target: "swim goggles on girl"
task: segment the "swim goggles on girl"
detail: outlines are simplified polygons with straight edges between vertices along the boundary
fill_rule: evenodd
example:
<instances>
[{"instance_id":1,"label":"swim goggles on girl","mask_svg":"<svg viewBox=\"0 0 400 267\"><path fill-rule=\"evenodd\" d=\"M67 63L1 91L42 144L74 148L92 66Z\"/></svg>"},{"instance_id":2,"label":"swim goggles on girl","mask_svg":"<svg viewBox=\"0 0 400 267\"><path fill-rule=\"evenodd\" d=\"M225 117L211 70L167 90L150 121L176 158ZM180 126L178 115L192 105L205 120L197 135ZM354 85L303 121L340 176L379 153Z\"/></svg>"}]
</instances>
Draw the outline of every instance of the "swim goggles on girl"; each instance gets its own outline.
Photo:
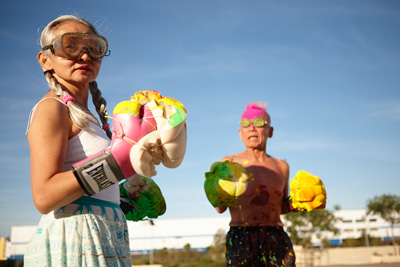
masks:
<instances>
[{"instance_id":1,"label":"swim goggles on girl","mask_svg":"<svg viewBox=\"0 0 400 267\"><path fill-rule=\"evenodd\" d=\"M261 128L268 124L269 123L262 118L255 118L252 122L251 120L246 118L242 118L239 123L243 128L245 128L249 127L252 123L255 127L260 128Z\"/></svg>"},{"instance_id":2,"label":"swim goggles on girl","mask_svg":"<svg viewBox=\"0 0 400 267\"><path fill-rule=\"evenodd\" d=\"M60 36L58 36L52 40L51 44L43 47L42 50L43 51L50 49L53 55L64 58L69 59L75 59L81 55L84 50L93 60L99 60L105 56L107 56L111 53L108 49L108 43L105 37L98 35L94 34L80 33L65 33Z\"/></svg>"}]
</instances>

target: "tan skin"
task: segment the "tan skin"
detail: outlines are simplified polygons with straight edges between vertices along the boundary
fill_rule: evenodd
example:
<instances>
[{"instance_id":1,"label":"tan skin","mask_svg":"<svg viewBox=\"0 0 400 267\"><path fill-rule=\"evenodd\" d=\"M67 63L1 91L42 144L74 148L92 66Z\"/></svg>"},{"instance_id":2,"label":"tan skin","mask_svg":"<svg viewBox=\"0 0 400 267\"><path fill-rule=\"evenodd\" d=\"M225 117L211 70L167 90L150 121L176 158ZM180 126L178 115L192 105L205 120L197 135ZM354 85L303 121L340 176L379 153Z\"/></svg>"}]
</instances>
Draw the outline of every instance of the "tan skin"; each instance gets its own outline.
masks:
<instances>
[{"instance_id":1,"label":"tan skin","mask_svg":"<svg viewBox=\"0 0 400 267\"><path fill-rule=\"evenodd\" d=\"M28 134L28 139L31 155L31 185L33 200L36 207L40 213L46 214L71 202L81 197L84 193L71 170L63 173L63 163L65 160L68 142L70 138L77 135L81 130L72 121L68 113L68 108L57 101L49 99L41 102L36 108ZM70 60L52 55L51 51L38 53L38 61L44 70L51 71L57 80L74 98L75 102L87 109L88 96L89 94L89 82L95 81L100 69L101 61L92 60L84 51L77 59ZM90 28L83 24L73 21L68 21L59 25L54 31L53 36L57 36L67 32L93 33ZM51 89L43 98L48 97L57 97Z\"/></svg>"},{"instance_id":2,"label":"tan skin","mask_svg":"<svg viewBox=\"0 0 400 267\"><path fill-rule=\"evenodd\" d=\"M268 114L263 118L269 123L262 128L257 128L252 124L247 128L240 127L239 131L239 135L245 146L245 151L234 155L224 157L221 161L229 160L240 164L245 167L247 172L253 176L248 181L248 187L244 194L239 197L237 201L237 207L229 207L231 218L230 226L283 226L279 215L289 212L289 206L287 203L288 194L289 166L285 161L272 157L266 153L267 140L273 136L273 127L270 126L270 118ZM216 207L217 212L222 213L229 209L226 206Z\"/></svg>"}]
</instances>

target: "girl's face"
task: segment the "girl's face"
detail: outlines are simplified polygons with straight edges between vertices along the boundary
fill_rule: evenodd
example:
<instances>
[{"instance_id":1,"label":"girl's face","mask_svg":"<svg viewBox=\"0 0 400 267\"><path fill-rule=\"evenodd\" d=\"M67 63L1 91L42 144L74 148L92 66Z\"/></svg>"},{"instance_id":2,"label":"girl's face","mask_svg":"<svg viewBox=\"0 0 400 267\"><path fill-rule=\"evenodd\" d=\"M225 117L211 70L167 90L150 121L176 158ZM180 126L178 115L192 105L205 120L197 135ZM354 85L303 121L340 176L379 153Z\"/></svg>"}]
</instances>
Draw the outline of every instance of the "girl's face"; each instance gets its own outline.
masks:
<instances>
[{"instance_id":1,"label":"girl's face","mask_svg":"<svg viewBox=\"0 0 400 267\"><path fill-rule=\"evenodd\" d=\"M55 56L48 49L47 52L39 52L38 57L39 62L44 69L48 71L52 71L58 82L68 88L72 86L79 88L84 87L88 87L88 84L96 79L100 70L101 64L101 60L92 60L84 50L76 59L68 59ZM81 23L74 21L68 21L59 25L53 32L53 37L60 36L65 33L73 32L78 33L89 33L93 34L92 30L87 26Z\"/></svg>"}]
</instances>

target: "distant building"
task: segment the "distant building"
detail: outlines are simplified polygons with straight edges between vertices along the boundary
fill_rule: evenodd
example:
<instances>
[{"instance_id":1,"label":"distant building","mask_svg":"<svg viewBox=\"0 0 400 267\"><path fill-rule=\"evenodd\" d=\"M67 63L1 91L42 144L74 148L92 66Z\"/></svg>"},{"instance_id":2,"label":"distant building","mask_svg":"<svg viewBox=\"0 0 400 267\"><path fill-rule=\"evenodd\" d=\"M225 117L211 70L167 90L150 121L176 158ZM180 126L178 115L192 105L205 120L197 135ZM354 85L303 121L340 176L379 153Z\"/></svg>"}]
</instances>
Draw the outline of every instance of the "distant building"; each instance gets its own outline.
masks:
<instances>
[{"instance_id":1,"label":"distant building","mask_svg":"<svg viewBox=\"0 0 400 267\"><path fill-rule=\"evenodd\" d=\"M367 215L365 210L340 210L334 212L335 217L342 219L335 226L340 229L340 233L336 236L331 236L330 241L332 245L338 245L342 243L344 239L354 238L355 239L362 237L363 235L378 238L382 240L391 240L392 236L391 232L391 228L388 222L384 221L380 216L374 215ZM400 238L400 226L395 224L394 231L394 236L396 239Z\"/></svg>"},{"instance_id":2,"label":"distant building","mask_svg":"<svg viewBox=\"0 0 400 267\"><path fill-rule=\"evenodd\" d=\"M229 224L230 218L227 213L219 216L210 218L164 219L151 220L136 222L128 221L131 254L142 253L146 254L154 250L159 250L165 248L170 249L181 250L189 243L191 250L197 250L202 251L213 245L214 238L218 233L225 235L229 228ZM325 237L329 239L332 245L338 245L342 244L344 239L353 238L359 238L363 235L367 235L385 240L391 238L390 225L377 215L366 215L366 210L341 210L333 212L336 217L342 220L335 225L340 231L338 235L334 236L330 233L326 233ZM5 254L8 259L21 259L26 246L36 230L36 226L12 226L10 241L6 248ZM400 238L400 227L398 224L393 231L396 238ZM315 245L319 245L321 241L314 237L312 241Z\"/></svg>"},{"instance_id":3,"label":"distant building","mask_svg":"<svg viewBox=\"0 0 400 267\"><path fill-rule=\"evenodd\" d=\"M6 260L7 258L5 252L7 250L5 250L7 242L8 242L6 238L4 237L0 237L0 261L2 260Z\"/></svg>"},{"instance_id":4,"label":"distant building","mask_svg":"<svg viewBox=\"0 0 400 267\"><path fill-rule=\"evenodd\" d=\"M29 226L13 226L11 227L11 231L10 242L6 243L5 254L7 258L8 259L15 260L22 259L25 251L25 249L28 243L36 231L37 226L35 225L31 225Z\"/></svg>"}]
</instances>

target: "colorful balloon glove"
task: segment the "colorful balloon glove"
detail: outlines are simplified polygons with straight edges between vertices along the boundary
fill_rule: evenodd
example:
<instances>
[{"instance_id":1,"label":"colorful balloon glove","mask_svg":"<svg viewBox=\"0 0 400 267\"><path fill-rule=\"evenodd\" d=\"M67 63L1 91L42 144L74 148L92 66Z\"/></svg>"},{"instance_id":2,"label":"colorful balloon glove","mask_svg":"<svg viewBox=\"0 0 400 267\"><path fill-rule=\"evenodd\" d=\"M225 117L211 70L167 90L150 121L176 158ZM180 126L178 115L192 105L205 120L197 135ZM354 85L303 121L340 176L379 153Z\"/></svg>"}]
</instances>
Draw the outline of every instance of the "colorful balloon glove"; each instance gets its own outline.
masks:
<instances>
[{"instance_id":1,"label":"colorful balloon glove","mask_svg":"<svg viewBox=\"0 0 400 267\"><path fill-rule=\"evenodd\" d=\"M90 196L118 183L122 180L132 177L136 172L131 162L130 152L132 147L136 146L141 139L150 133L157 130L157 123L150 108L146 103L142 104L138 101L124 101L116 106L114 110L113 123L113 132L111 140L111 145L107 148L77 163L73 164L73 172L79 183L86 194ZM149 174L139 169L136 171L140 174ZM146 164L151 164L151 158L148 158Z\"/></svg>"},{"instance_id":2,"label":"colorful balloon glove","mask_svg":"<svg viewBox=\"0 0 400 267\"><path fill-rule=\"evenodd\" d=\"M290 195L292 202L293 208L303 211L305 210L310 211L314 209L324 209L326 205L326 191L324 186L322 182L319 177L314 176L306 171L299 171L290 183L290 188L291 190Z\"/></svg>"},{"instance_id":3,"label":"colorful balloon glove","mask_svg":"<svg viewBox=\"0 0 400 267\"><path fill-rule=\"evenodd\" d=\"M232 207L236 207L237 198L245 192L247 188L247 181L249 177L244 167L240 164L229 161L225 161L223 162L216 162L210 167L210 171L204 174L206 179L204 186L205 192L209 201L214 207L225 206Z\"/></svg>"},{"instance_id":4,"label":"colorful balloon glove","mask_svg":"<svg viewBox=\"0 0 400 267\"><path fill-rule=\"evenodd\" d=\"M155 219L164 214L166 210L166 205L165 200L158 185L151 179L137 175L135 175L119 185L120 187L120 196L121 202L120 206L124 213L127 220L136 221L144 220L146 218L151 218Z\"/></svg>"},{"instance_id":5,"label":"colorful balloon glove","mask_svg":"<svg viewBox=\"0 0 400 267\"><path fill-rule=\"evenodd\" d=\"M151 177L156 175L155 166L161 163L168 168L175 168L179 166L183 160L186 150L187 135L186 126L186 108L177 100L167 97L163 97L156 91L139 91L132 97L130 101L124 101L120 103L115 107L113 117L119 119L123 116L127 117L132 116L137 116L141 117L143 121L152 126L154 130L148 132L149 133L138 140L130 140L129 135L125 140L134 144L130 150L130 158L131 164L136 173L142 176ZM114 127L114 132L120 136L124 136L125 129L122 128L123 123L120 123L121 127ZM151 114L143 114L147 109L150 110Z\"/></svg>"}]
</instances>

